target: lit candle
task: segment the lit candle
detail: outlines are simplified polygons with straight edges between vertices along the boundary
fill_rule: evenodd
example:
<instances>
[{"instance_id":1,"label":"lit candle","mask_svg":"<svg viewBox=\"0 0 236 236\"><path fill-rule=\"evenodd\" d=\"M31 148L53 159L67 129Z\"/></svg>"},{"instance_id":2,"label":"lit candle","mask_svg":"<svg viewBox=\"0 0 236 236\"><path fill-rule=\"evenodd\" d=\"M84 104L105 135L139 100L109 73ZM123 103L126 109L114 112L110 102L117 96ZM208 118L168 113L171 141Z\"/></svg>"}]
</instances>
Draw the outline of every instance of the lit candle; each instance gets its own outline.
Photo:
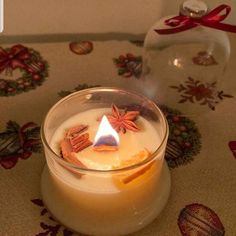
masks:
<instances>
[{"instance_id":1,"label":"lit candle","mask_svg":"<svg viewBox=\"0 0 236 236\"><path fill-rule=\"evenodd\" d=\"M78 232L95 235L119 235L134 232L151 222L160 213L168 198L170 183L168 172L163 171L162 166L168 130L166 122L161 112L156 108L160 116L155 120L147 119L137 111L127 112L113 105L112 112L110 107L104 106L92 107L69 116L55 128L54 122L47 121L55 110L56 105L49 113L44 123L43 132L47 132L48 127L53 126L53 131L48 139L48 145L45 145L45 150L49 172L45 168L42 178L42 194L46 205L52 213L61 223ZM44 145L47 138L43 135ZM99 97L99 104L103 98ZM117 118L117 114L122 117Z\"/></svg>"},{"instance_id":2,"label":"lit candle","mask_svg":"<svg viewBox=\"0 0 236 236\"><path fill-rule=\"evenodd\" d=\"M94 150L99 151L115 151L118 149L119 141L119 137L117 133L112 127L109 122L106 116L104 115L99 126L98 130L94 139Z\"/></svg>"}]
</instances>

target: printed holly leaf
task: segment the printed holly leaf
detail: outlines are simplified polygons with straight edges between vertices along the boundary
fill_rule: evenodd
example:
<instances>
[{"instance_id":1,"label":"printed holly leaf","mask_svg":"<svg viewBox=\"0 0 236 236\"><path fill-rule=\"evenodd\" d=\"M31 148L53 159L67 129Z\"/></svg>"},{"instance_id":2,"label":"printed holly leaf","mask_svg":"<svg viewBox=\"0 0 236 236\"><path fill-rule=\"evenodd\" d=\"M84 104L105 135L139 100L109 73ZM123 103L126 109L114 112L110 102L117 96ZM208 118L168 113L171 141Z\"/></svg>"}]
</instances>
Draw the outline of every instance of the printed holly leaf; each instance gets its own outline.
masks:
<instances>
[{"instance_id":1,"label":"printed holly leaf","mask_svg":"<svg viewBox=\"0 0 236 236\"><path fill-rule=\"evenodd\" d=\"M11 120L7 122L7 124L6 128L8 132L18 132L18 131L20 128L19 124L16 122Z\"/></svg>"},{"instance_id":2,"label":"printed holly leaf","mask_svg":"<svg viewBox=\"0 0 236 236\"><path fill-rule=\"evenodd\" d=\"M36 236L45 236L49 235L50 231L48 229L47 231L36 234Z\"/></svg>"},{"instance_id":3,"label":"printed holly leaf","mask_svg":"<svg viewBox=\"0 0 236 236\"><path fill-rule=\"evenodd\" d=\"M49 216L49 219L56 222L56 220L51 216Z\"/></svg>"},{"instance_id":4,"label":"printed holly leaf","mask_svg":"<svg viewBox=\"0 0 236 236\"><path fill-rule=\"evenodd\" d=\"M77 86L71 91L67 90L63 90L59 92L58 91L58 95L61 97L64 97L76 91L78 91L89 88L98 87L101 85L89 85L85 83L84 84L80 84Z\"/></svg>"},{"instance_id":5,"label":"printed holly leaf","mask_svg":"<svg viewBox=\"0 0 236 236\"><path fill-rule=\"evenodd\" d=\"M116 64L120 62L120 60L116 58L115 58L114 57L113 62Z\"/></svg>"},{"instance_id":6,"label":"printed holly leaf","mask_svg":"<svg viewBox=\"0 0 236 236\"><path fill-rule=\"evenodd\" d=\"M100 87L100 85L89 85L85 83L83 84L79 84L76 88L75 86L75 91L79 91L85 89L97 87Z\"/></svg>"},{"instance_id":7,"label":"printed holly leaf","mask_svg":"<svg viewBox=\"0 0 236 236\"><path fill-rule=\"evenodd\" d=\"M233 98L235 96L227 94L224 94L221 96L229 98Z\"/></svg>"},{"instance_id":8,"label":"printed holly leaf","mask_svg":"<svg viewBox=\"0 0 236 236\"><path fill-rule=\"evenodd\" d=\"M118 75L123 75L127 70L124 68L119 68L118 71Z\"/></svg>"},{"instance_id":9,"label":"printed holly leaf","mask_svg":"<svg viewBox=\"0 0 236 236\"><path fill-rule=\"evenodd\" d=\"M33 199L30 201L36 205L43 207L44 207L44 204L42 200L40 199Z\"/></svg>"},{"instance_id":10,"label":"printed holly leaf","mask_svg":"<svg viewBox=\"0 0 236 236\"><path fill-rule=\"evenodd\" d=\"M168 86L171 88L176 89L180 88L177 86Z\"/></svg>"},{"instance_id":11,"label":"printed holly leaf","mask_svg":"<svg viewBox=\"0 0 236 236\"><path fill-rule=\"evenodd\" d=\"M40 144L35 145L31 146L30 150L35 153L41 153L42 151L42 145Z\"/></svg>"},{"instance_id":12,"label":"printed holly leaf","mask_svg":"<svg viewBox=\"0 0 236 236\"><path fill-rule=\"evenodd\" d=\"M199 104L201 105L205 105L209 102L206 100L204 100L204 101Z\"/></svg>"},{"instance_id":13,"label":"printed holly leaf","mask_svg":"<svg viewBox=\"0 0 236 236\"><path fill-rule=\"evenodd\" d=\"M194 82L194 79L192 77L188 77L188 80L192 82ZM187 81L186 82L187 84Z\"/></svg>"},{"instance_id":14,"label":"printed holly leaf","mask_svg":"<svg viewBox=\"0 0 236 236\"><path fill-rule=\"evenodd\" d=\"M17 137L17 135L14 131L14 133L10 132L2 132L4 133L0 133L1 144L2 142L3 144L4 140L6 141L9 140L12 136L15 137Z\"/></svg>"},{"instance_id":15,"label":"printed holly leaf","mask_svg":"<svg viewBox=\"0 0 236 236\"><path fill-rule=\"evenodd\" d=\"M223 100L224 97L229 98L233 98L234 96L228 94L224 94L224 92L223 91L219 91L217 96L219 96L217 97L221 100Z\"/></svg>"},{"instance_id":16,"label":"printed holly leaf","mask_svg":"<svg viewBox=\"0 0 236 236\"><path fill-rule=\"evenodd\" d=\"M49 211L45 208L44 207L40 214L43 215L44 215Z\"/></svg>"},{"instance_id":17,"label":"printed holly leaf","mask_svg":"<svg viewBox=\"0 0 236 236\"><path fill-rule=\"evenodd\" d=\"M42 222L41 221L40 225L42 229L46 230L45 232L41 233L41 235L47 235L48 235L49 232L51 236L57 236L58 233L61 226L58 224L54 226L48 225ZM40 234L37 235L38 236L40 235Z\"/></svg>"},{"instance_id":18,"label":"printed holly leaf","mask_svg":"<svg viewBox=\"0 0 236 236\"><path fill-rule=\"evenodd\" d=\"M42 222L40 224L41 228L46 229L50 228L49 227L49 226Z\"/></svg>"},{"instance_id":19,"label":"printed holly leaf","mask_svg":"<svg viewBox=\"0 0 236 236\"><path fill-rule=\"evenodd\" d=\"M211 83L209 87L215 87L216 86L216 82L212 82L214 83Z\"/></svg>"},{"instance_id":20,"label":"printed holly leaf","mask_svg":"<svg viewBox=\"0 0 236 236\"><path fill-rule=\"evenodd\" d=\"M41 127L34 127L36 128L32 128L25 131L25 134L26 138L39 138L40 128Z\"/></svg>"},{"instance_id":21,"label":"printed holly leaf","mask_svg":"<svg viewBox=\"0 0 236 236\"><path fill-rule=\"evenodd\" d=\"M72 93L69 91L63 90L59 92L58 91L58 95L61 97L64 97Z\"/></svg>"},{"instance_id":22,"label":"printed holly leaf","mask_svg":"<svg viewBox=\"0 0 236 236\"><path fill-rule=\"evenodd\" d=\"M187 100L188 99L184 98L180 100L179 99L179 103L183 103L187 101Z\"/></svg>"},{"instance_id":23,"label":"printed holly leaf","mask_svg":"<svg viewBox=\"0 0 236 236\"><path fill-rule=\"evenodd\" d=\"M142 56L138 56L138 58L137 56L135 60L139 62L142 62Z\"/></svg>"},{"instance_id":24,"label":"printed holly leaf","mask_svg":"<svg viewBox=\"0 0 236 236\"><path fill-rule=\"evenodd\" d=\"M215 110L215 106L214 106L210 103L208 103L208 107L212 110L214 111Z\"/></svg>"},{"instance_id":25,"label":"printed holly leaf","mask_svg":"<svg viewBox=\"0 0 236 236\"><path fill-rule=\"evenodd\" d=\"M67 229L64 229L63 232L63 236L72 236L73 234L73 232Z\"/></svg>"}]
</instances>

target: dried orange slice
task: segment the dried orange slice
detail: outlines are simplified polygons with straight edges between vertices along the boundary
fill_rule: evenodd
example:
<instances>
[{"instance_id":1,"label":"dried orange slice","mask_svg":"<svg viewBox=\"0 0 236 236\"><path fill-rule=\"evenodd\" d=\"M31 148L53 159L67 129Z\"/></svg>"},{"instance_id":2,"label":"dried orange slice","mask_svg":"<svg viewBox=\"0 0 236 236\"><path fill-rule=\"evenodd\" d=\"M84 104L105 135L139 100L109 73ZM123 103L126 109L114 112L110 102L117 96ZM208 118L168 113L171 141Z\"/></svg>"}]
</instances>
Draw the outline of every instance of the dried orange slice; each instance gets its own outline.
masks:
<instances>
[{"instance_id":1,"label":"dried orange slice","mask_svg":"<svg viewBox=\"0 0 236 236\"><path fill-rule=\"evenodd\" d=\"M121 162L118 168L122 168L134 165L143 161L148 158L151 154L148 149L144 148L146 149L141 150L141 151L130 158L131 159L121 161Z\"/></svg>"},{"instance_id":2,"label":"dried orange slice","mask_svg":"<svg viewBox=\"0 0 236 236\"><path fill-rule=\"evenodd\" d=\"M126 173L122 174L117 174L113 176L113 178L114 182L118 188L122 188L123 189L128 187L135 186L145 180L154 173L155 169L156 169L156 165L153 165L157 162L155 161L150 162L152 163L147 164L143 167L140 167L134 170L126 171ZM115 167L115 169L127 167L141 162L148 158L151 154L147 149L143 149L145 150L141 150L138 154L134 155L131 159L127 160L121 162L121 165Z\"/></svg>"},{"instance_id":3,"label":"dried orange slice","mask_svg":"<svg viewBox=\"0 0 236 236\"><path fill-rule=\"evenodd\" d=\"M124 184L127 184L139 177L143 175L152 167L153 163L153 162L140 169L132 174L126 176L121 179Z\"/></svg>"}]
</instances>

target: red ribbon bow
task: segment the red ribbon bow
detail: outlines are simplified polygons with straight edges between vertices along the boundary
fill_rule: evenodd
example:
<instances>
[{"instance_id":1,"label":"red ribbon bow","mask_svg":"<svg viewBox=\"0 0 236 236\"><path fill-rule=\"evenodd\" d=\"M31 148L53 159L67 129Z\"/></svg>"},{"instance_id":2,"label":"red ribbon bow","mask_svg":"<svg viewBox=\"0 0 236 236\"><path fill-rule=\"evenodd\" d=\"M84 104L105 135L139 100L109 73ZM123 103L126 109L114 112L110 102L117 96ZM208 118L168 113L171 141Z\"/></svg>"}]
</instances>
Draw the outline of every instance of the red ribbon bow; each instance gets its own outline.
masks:
<instances>
[{"instance_id":1,"label":"red ribbon bow","mask_svg":"<svg viewBox=\"0 0 236 236\"><path fill-rule=\"evenodd\" d=\"M12 47L9 52L0 47L0 72L1 72L7 68L15 69L16 68L26 68L27 66L24 61L30 58L30 54L27 48L21 45L16 45Z\"/></svg>"},{"instance_id":2,"label":"red ribbon bow","mask_svg":"<svg viewBox=\"0 0 236 236\"><path fill-rule=\"evenodd\" d=\"M229 14L231 10L231 7L227 5L223 4L214 9L206 15L200 18L193 18L189 16L180 15L169 19L165 20L165 24L172 27L176 27L174 28L162 29L155 29L155 31L159 34L169 34L181 32L198 26L200 25L225 31L230 32L236 33L236 26L223 23L221 23ZM219 14L223 11L227 11L225 13L221 14Z\"/></svg>"}]
</instances>

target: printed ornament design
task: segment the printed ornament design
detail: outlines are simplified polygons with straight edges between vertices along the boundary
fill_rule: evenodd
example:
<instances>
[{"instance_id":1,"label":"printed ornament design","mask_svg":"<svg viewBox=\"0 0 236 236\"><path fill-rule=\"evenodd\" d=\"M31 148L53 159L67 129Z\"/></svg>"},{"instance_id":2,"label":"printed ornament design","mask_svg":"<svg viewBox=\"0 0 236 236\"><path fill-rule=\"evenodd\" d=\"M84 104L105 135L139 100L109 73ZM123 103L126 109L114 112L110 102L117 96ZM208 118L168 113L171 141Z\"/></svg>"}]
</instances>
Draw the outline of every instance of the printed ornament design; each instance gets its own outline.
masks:
<instances>
[{"instance_id":1,"label":"printed ornament design","mask_svg":"<svg viewBox=\"0 0 236 236\"><path fill-rule=\"evenodd\" d=\"M236 159L236 141L230 141L228 145L234 156Z\"/></svg>"},{"instance_id":2,"label":"printed ornament design","mask_svg":"<svg viewBox=\"0 0 236 236\"><path fill-rule=\"evenodd\" d=\"M204 66L209 66L216 65L218 64L214 57L209 53L205 51L200 51L202 52L199 52L197 56L192 58L193 63L197 65Z\"/></svg>"},{"instance_id":3,"label":"printed ornament design","mask_svg":"<svg viewBox=\"0 0 236 236\"><path fill-rule=\"evenodd\" d=\"M132 76L133 76L137 79L140 78L141 74L142 74L142 56L134 56L133 54L129 53L125 54L127 55L121 55L117 58L114 58L113 60L115 65L118 69L118 75L128 78Z\"/></svg>"},{"instance_id":4,"label":"printed ornament design","mask_svg":"<svg viewBox=\"0 0 236 236\"><path fill-rule=\"evenodd\" d=\"M41 151L41 142L39 136L40 131L40 127L33 122L29 122L21 126L14 121L9 121L6 126L6 130L0 133L0 163L2 167L6 169L10 169L14 167L19 159L23 159L24 160L30 157L33 153L37 153Z\"/></svg>"},{"instance_id":5,"label":"printed ornament design","mask_svg":"<svg viewBox=\"0 0 236 236\"><path fill-rule=\"evenodd\" d=\"M182 209L179 215L178 220L178 225L182 235L185 236L221 236L225 235L225 231L224 227L217 214L211 209L201 204L194 203L194 204L187 205L184 209Z\"/></svg>"},{"instance_id":6,"label":"printed ornament design","mask_svg":"<svg viewBox=\"0 0 236 236\"><path fill-rule=\"evenodd\" d=\"M32 199L31 202L42 209L40 215L42 216L46 216L46 214L48 218L47 221L48 221L47 223L43 222L40 222L40 226L42 229L44 231L37 234L35 235L37 236L49 236L49 235L53 236L57 236L61 235L66 236L72 236L73 234L73 232L69 230L54 220L54 219L50 214L46 208L42 200L40 199Z\"/></svg>"},{"instance_id":7,"label":"printed ornament design","mask_svg":"<svg viewBox=\"0 0 236 236\"><path fill-rule=\"evenodd\" d=\"M166 106L162 106L161 108L168 122L169 126L169 137L167 145L165 158L167 162L169 167L174 168L191 162L194 158L201 150L201 136L195 123L195 122L184 116L177 110L172 109Z\"/></svg>"},{"instance_id":8,"label":"printed ornament design","mask_svg":"<svg viewBox=\"0 0 236 236\"><path fill-rule=\"evenodd\" d=\"M197 103L201 105L205 105L209 107L211 110L215 110L215 106L222 100L225 98L233 98L233 96L228 94L226 94L222 91L216 91L216 82L203 84L198 80L194 80L193 78L189 77L188 78L184 83L183 83L178 86L170 86L170 88L175 89L179 93L181 98L178 102L181 103L189 102L193 103Z\"/></svg>"},{"instance_id":9,"label":"printed ornament design","mask_svg":"<svg viewBox=\"0 0 236 236\"><path fill-rule=\"evenodd\" d=\"M93 50L93 43L90 41L82 41L80 42L71 42L69 45L70 50L74 53L80 55L85 55L91 53Z\"/></svg>"},{"instance_id":10,"label":"printed ornament design","mask_svg":"<svg viewBox=\"0 0 236 236\"><path fill-rule=\"evenodd\" d=\"M22 45L18 44L13 46L10 48L4 48L0 47L0 73L2 76L5 72L5 78L0 78L0 96L10 96L14 95L34 89L42 84L45 80L48 75L48 64L41 56L38 52L32 49L26 47Z\"/></svg>"},{"instance_id":11,"label":"printed ornament design","mask_svg":"<svg viewBox=\"0 0 236 236\"><path fill-rule=\"evenodd\" d=\"M85 89L97 87L100 87L100 85L89 85L85 83L84 84L80 84L77 86L72 90L63 90L59 92L58 91L58 95L61 97L64 97L74 92L79 91Z\"/></svg>"}]
</instances>

